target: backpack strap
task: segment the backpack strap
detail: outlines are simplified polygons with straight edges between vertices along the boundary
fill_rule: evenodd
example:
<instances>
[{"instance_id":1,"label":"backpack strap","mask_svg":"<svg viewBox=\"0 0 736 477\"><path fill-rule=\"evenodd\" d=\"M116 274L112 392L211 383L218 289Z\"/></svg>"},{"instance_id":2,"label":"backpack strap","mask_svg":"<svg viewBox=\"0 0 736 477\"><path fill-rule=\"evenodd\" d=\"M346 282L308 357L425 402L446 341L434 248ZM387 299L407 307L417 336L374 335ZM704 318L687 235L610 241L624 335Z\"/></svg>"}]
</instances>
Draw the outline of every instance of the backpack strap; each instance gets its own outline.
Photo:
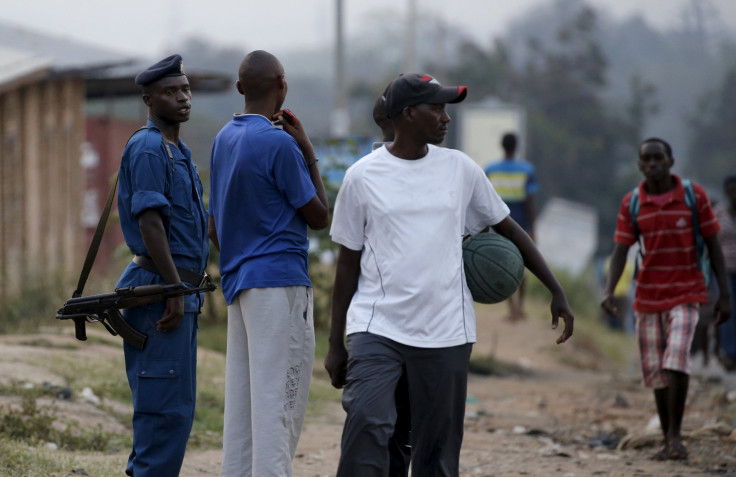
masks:
<instances>
[{"instance_id":1,"label":"backpack strap","mask_svg":"<svg viewBox=\"0 0 736 477\"><path fill-rule=\"evenodd\" d=\"M686 205L690 208L692 217L692 225L696 250L696 262L698 267L703 274L706 286L708 285L710 277L710 264L709 257L705 257L705 242L700 230L697 207L696 198L692 183L688 178L681 181L685 192L685 199Z\"/></svg>"},{"instance_id":2,"label":"backpack strap","mask_svg":"<svg viewBox=\"0 0 736 477\"><path fill-rule=\"evenodd\" d=\"M637 219L638 214L639 210L639 189L637 185L631 192L631 198L629 206L630 217L632 226L634 230L634 234L637 240L639 240L640 234L640 230L638 226Z\"/></svg>"},{"instance_id":3,"label":"backpack strap","mask_svg":"<svg viewBox=\"0 0 736 477\"><path fill-rule=\"evenodd\" d=\"M639 244L639 248L635 262L634 273L634 278L637 278L639 266L643 259L643 241L641 238L640 230L638 226L637 219L639 211L639 188L637 185L631 192L631 197L629 207L630 216L631 220L631 224L634 230L635 239Z\"/></svg>"},{"instance_id":4,"label":"backpack strap","mask_svg":"<svg viewBox=\"0 0 736 477\"><path fill-rule=\"evenodd\" d=\"M699 224L696 197L692 183L689 179L682 179L681 182L685 192L685 203L691 211L692 219L692 225L696 250L696 263L698 268L703 274L706 286L708 285L710 277L710 263L709 258L705 254L705 242L701 233ZM643 258L643 243L637 221L637 217L639 212L639 187L637 186L631 192L631 200L629 206L631 221L635 236L640 246L637 259L635 265L634 277L637 277L639 265Z\"/></svg>"}]
</instances>

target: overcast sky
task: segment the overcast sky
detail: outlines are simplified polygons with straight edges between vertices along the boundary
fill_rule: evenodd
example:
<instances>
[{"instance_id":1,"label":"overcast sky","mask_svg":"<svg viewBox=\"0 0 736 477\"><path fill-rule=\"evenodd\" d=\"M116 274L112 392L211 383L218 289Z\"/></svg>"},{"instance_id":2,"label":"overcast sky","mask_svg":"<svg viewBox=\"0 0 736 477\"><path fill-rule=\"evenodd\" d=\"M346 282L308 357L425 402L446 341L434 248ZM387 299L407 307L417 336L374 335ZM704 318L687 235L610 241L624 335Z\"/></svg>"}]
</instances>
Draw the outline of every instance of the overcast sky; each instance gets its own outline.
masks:
<instances>
[{"instance_id":1,"label":"overcast sky","mask_svg":"<svg viewBox=\"0 0 736 477\"><path fill-rule=\"evenodd\" d=\"M315 46L329 44L334 36L335 0L126 0L119 2L100 0L75 0L64 2L57 0L7 0L0 10L0 19L44 33L50 33L140 56L155 57L174 51L178 40L197 35L221 45L238 46L249 49L266 49L277 54L297 46ZM503 34L508 23L529 9L553 0L415 0L418 9L438 14L449 22L465 29L477 40L483 42ZM659 28L675 28L682 24L681 13L684 6L693 1L705 2L719 9L721 22L730 29L736 29L736 0L587 0L590 4L605 9L617 19L640 14L651 24ZM348 32L358 30L362 17L382 11L389 15L403 15L409 0L343 0L345 15L345 28Z\"/></svg>"}]
</instances>

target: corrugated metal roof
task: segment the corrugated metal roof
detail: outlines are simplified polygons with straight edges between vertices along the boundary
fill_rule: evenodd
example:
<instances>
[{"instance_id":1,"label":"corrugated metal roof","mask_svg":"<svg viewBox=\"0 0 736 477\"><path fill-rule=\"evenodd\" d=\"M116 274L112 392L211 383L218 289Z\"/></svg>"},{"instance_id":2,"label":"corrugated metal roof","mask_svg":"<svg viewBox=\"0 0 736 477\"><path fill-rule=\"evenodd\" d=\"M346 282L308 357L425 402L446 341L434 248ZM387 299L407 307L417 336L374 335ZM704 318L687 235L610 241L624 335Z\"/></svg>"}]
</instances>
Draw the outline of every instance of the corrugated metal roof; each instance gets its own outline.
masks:
<instances>
[{"instance_id":1,"label":"corrugated metal roof","mask_svg":"<svg viewBox=\"0 0 736 477\"><path fill-rule=\"evenodd\" d=\"M23 79L46 70L50 67L50 59L34 53L29 53L5 47L0 45L0 85L2 85L23 80Z\"/></svg>"},{"instance_id":2,"label":"corrugated metal roof","mask_svg":"<svg viewBox=\"0 0 736 477\"><path fill-rule=\"evenodd\" d=\"M21 26L0 22L0 91L6 87L27 75L44 71L53 76L77 75L86 79L88 97L113 97L140 94L140 87L134 84L133 80L136 74L146 68L150 63L144 60L106 49L88 45L74 40L37 33ZM192 87L200 91L223 91L232 87L232 81L229 76L218 72L186 70Z\"/></svg>"}]
</instances>

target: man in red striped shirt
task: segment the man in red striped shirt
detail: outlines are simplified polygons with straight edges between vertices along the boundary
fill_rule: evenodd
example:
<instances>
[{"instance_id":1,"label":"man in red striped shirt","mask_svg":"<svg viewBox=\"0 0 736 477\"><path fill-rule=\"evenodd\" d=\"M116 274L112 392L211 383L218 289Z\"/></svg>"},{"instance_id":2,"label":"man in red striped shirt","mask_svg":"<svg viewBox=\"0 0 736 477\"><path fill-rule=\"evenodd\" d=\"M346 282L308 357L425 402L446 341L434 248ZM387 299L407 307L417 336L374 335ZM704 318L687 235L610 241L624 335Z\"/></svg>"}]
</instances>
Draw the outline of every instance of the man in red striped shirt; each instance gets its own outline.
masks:
<instances>
[{"instance_id":1,"label":"man in red striped shirt","mask_svg":"<svg viewBox=\"0 0 736 477\"><path fill-rule=\"evenodd\" d=\"M619 211L614 239L615 243L602 307L611 314L619 316L613 298L613 291L622 273L629 247L638 241L643 250L643 258L636 280L636 292L633 306L635 313L643 381L646 386L654 389L654 395L664 439L664 448L653 456L654 460L687 459L687 450L682 443L681 430L689 381L689 352L698 318L699 304L708 302L704 277L697 264L692 211L685 201L685 191L681 179L670 172L674 159L670 145L660 138L649 138L642 143L639 150L639 168L645 178L638 187L639 209L636 219L639 237L632 223L630 208L632 196L631 191L623 198ZM698 222L721 293L715 305L716 323L724 321L731 314L723 254L716 236L720 228L704 190L698 184L692 184Z\"/></svg>"}]
</instances>

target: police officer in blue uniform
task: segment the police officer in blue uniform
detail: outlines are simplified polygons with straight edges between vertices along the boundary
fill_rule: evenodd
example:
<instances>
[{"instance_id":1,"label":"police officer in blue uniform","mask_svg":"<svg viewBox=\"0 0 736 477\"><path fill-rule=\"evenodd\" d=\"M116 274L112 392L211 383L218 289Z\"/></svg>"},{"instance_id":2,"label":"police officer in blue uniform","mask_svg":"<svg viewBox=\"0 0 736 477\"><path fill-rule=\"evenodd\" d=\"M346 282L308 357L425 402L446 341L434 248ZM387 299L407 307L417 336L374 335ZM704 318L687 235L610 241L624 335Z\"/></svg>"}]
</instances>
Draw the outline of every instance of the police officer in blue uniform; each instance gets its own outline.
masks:
<instances>
[{"instance_id":1,"label":"police officer in blue uniform","mask_svg":"<svg viewBox=\"0 0 736 477\"><path fill-rule=\"evenodd\" d=\"M118 206L122 230L129 249L135 256L120 278L117 287L172 283L198 285L205 268L209 250L206 232L206 214L202 199L202 186L189 150L179 138L180 124L189 120L191 104L190 86L179 55L172 55L151 66L136 77L135 82L142 87L142 99L148 110L147 127L135 132L124 149L119 177ZM143 351L124 343L126 371L133 398L133 446L125 474L137 477L154 476L158 477L177 476L181 467L194 416L196 387L197 318L203 303L203 294L191 294L140 307L124 310L124 317L131 326L149 337Z\"/></svg>"}]
</instances>

